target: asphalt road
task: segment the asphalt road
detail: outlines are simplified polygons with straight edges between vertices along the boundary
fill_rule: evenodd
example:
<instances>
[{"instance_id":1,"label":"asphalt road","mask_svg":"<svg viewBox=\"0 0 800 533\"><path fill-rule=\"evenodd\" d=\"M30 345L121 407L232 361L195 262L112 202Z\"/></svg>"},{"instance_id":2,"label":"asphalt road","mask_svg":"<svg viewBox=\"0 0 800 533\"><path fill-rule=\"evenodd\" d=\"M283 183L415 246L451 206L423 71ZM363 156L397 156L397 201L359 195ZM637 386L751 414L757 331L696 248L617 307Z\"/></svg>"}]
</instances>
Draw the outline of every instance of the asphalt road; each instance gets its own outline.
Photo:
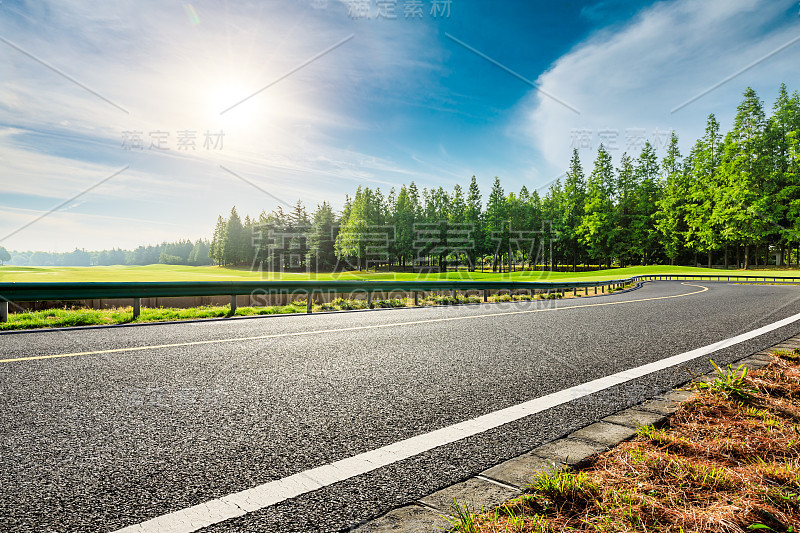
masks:
<instances>
[{"instance_id":1,"label":"asphalt road","mask_svg":"<svg viewBox=\"0 0 800 533\"><path fill-rule=\"evenodd\" d=\"M706 282L655 282L628 293L581 299L277 317L0 335L0 519L0 531L112 531L523 402L582 383L703 346L800 313L800 287L734 285ZM689 364L673 367L246 515L210 526L204 532L259 531L342 531L658 393L710 369L706 356ZM800 332L800 321L712 355L720 364L744 357Z\"/></svg>"}]
</instances>

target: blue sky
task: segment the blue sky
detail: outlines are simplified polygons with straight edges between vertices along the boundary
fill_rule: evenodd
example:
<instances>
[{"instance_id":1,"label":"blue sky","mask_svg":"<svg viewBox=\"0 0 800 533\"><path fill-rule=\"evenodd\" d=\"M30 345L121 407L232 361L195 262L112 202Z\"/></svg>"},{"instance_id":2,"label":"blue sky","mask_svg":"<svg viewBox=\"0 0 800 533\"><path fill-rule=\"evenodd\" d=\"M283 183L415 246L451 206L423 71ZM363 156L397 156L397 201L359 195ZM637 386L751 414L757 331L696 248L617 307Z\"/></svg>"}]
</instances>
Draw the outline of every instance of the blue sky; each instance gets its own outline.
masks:
<instances>
[{"instance_id":1,"label":"blue sky","mask_svg":"<svg viewBox=\"0 0 800 533\"><path fill-rule=\"evenodd\" d=\"M434 0L385 1L397 18L380 17L381 1L295 0L248 2L191 1L79 2L4 0L0 7L0 244L11 250L98 249L210 236L218 214L227 213L232 205L250 215L302 198L311 209L325 199L338 209L359 184L387 190L413 180L421 187L464 185L475 174L486 196L494 176L500 176L507 190L543 188L564 171L573 147L578 147L587 169L601 140L611 141L615 159L648 139L660 149L670 129L678 133L685 153L702 132L707 114L714 112L727 130L744 87L753 86L771 109L780 82L800 90L800 42L785 46L800 35L800 5L795 1L711 0L555 2L438 0L437 17L431 13ZM677 107L749 66L746 70L682 108ZM35 219L90 188L55 212ZM271 86L225 112L228 108L274 82Z\"/></svg>"}]
</instances>

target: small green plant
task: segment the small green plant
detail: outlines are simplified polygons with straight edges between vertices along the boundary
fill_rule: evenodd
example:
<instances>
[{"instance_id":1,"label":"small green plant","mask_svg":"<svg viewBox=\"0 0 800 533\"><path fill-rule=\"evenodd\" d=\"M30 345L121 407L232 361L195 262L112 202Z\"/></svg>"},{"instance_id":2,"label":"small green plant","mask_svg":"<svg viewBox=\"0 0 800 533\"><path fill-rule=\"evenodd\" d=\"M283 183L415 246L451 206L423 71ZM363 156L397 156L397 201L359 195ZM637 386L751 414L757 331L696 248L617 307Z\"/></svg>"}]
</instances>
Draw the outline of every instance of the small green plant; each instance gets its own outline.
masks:
<instances>
[{"instance_id":1,"label":"small green plant","mask_svg":"<svg viewBox=\"0 0 800 533\"><path fill-rule=\"evenodd\" d=\"M773 355L777 356L783 359L794 362L800 361L800 349L795 348L795 349L784 351L779 351L773 352Z\"/></svg>"},{"instance_id":2,"label":"small green plant","mask_svg":"<svg viewBox=\"0 0 800 533\"><path fill-rule=\"evenodd\" d=\"M475 511L470 509L467 503L464 503L463 508L454 497L451 507L451 516L445 516L451 527L450 530L455 533L477 533L477 529L475 521L476 515Z\"/></svg>"},{"instance_id":3,"label":"small green plant","mask_svg":"<svg viewBox=\"0 0 800 533\"><path fill-rule=\"evenodd\" d=\"M711 358L710 361L711 365L717 370L718 374L711 382L697 382L696 385L698 389L709 389L722 394L723 396L741 401L747 401L751 399L752 394L756 392L755 390L746 386L747 366L741 365L735 369L730 365L724 370L717 365Z\"/></svg>"},{"instance_id":4,"label":"small green plant","mask_svg":"<svg viewBox=\"0 0 800 533\"><path fill-rule=\"evenodd\" d=\"M550 468L542 470L536 475L528 489L529 491L546 497L552 499L571 499L575 497L590 497L598 494L598 487L585 472L574 472L563 467L554 466Z\"/></svg>"}]
</instances>

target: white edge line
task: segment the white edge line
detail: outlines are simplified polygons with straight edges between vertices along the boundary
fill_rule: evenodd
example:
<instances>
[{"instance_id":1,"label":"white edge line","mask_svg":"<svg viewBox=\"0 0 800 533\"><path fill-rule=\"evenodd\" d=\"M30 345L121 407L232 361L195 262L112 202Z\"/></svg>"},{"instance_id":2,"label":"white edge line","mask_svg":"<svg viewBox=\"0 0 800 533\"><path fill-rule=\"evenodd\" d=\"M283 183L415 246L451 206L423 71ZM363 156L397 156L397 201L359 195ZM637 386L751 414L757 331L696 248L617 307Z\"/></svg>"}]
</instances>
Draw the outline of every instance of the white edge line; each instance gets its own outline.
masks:
<instances>
[{"instance_id":1,"label":"white edge line","mask_svg":"<svg viewBox=\"0 0 800 533\"><path fill-rule=\"evenodd\" d=\"M117 533L187 533L276 504L301 495L369 472L442 446L501 426L669 367L677 365L754 338L800 320L799 313L763 327L674 356L597 379L424 434L413 437L373 450L276 480L211 501L173 512L118 530Z\"/></svg>"}]
</instances>

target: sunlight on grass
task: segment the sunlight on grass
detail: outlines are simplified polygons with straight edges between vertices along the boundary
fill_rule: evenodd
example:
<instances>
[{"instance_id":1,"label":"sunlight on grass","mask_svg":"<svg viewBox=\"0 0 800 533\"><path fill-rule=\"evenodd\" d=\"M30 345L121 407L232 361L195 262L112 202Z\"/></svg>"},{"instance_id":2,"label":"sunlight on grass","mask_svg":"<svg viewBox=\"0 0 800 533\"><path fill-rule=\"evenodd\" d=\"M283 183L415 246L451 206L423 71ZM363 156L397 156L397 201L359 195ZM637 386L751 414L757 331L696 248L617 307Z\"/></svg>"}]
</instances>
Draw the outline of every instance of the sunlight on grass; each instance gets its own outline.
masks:
<instances>
[{"instance_id":1,"label":"sunlight on grass","mask_svg":"<svg viewBox=\"0 0 800 533\"><path fill-rule=\"evenodd\" d=\"M636 275L679 274L700 274L766 276L800 276L800 271L787 269L781 270L727 270L672 266L644 266L585 272L565 272L531 271L504 273L458 271L438 274L422 274L407 272L371 272L355 271L313 274L297 273L267 273L253 272L246 268L199 267L172 265L123 266L71 267L24 267L8 265L0 267L0 282L94 282L127 281L196 281L279 280L330 279L352 280L357 279L370 280L463 279L489 280L546 281L579 280L588 281L625 278Z\"/></svg>"}]
</instances>

